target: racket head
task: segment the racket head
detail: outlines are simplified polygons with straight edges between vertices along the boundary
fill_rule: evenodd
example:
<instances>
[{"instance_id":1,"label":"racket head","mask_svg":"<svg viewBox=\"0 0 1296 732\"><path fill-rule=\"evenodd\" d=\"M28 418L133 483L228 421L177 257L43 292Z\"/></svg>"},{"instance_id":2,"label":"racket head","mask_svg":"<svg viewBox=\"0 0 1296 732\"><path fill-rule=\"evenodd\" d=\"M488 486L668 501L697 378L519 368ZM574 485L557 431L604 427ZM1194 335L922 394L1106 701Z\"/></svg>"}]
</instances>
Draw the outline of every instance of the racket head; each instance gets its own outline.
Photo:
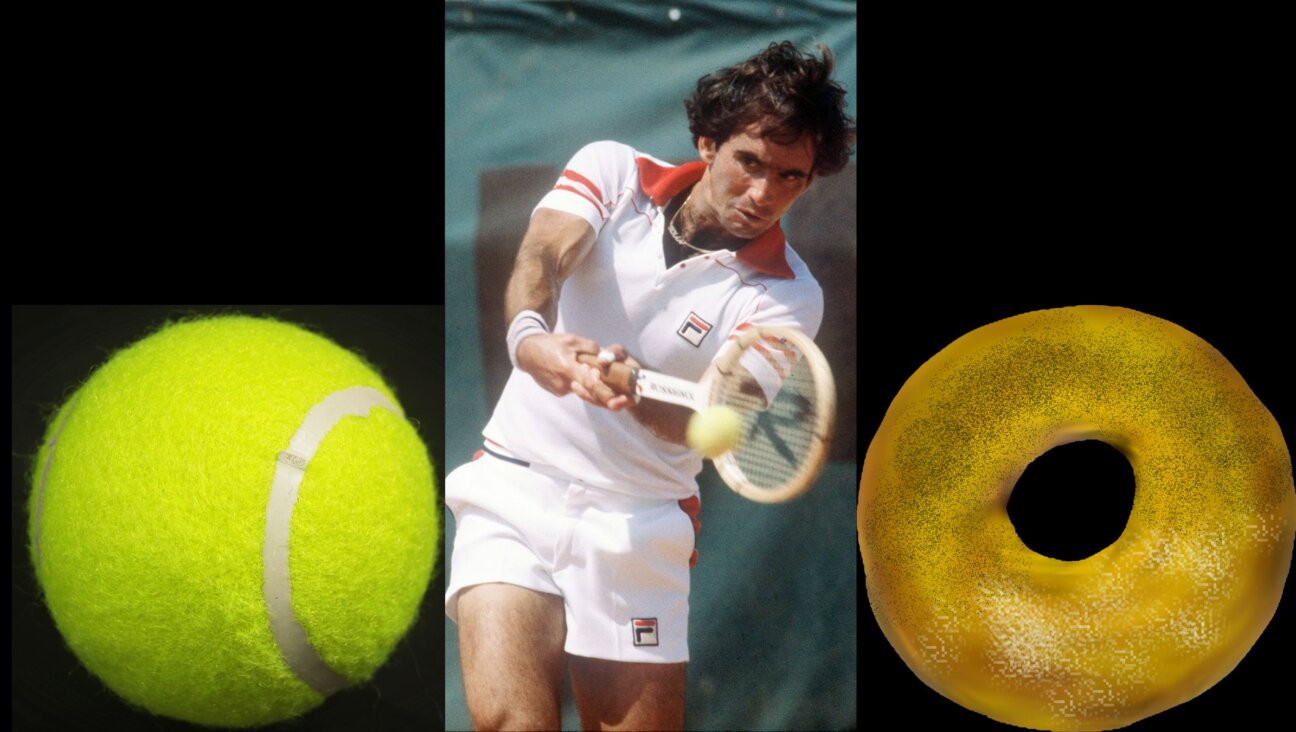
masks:
<instances>
[{"instance_id":1,"label":"racket head","mask_svg":"<svg viewBox=\"0 0 1296 732\"><path fill-rule=\"evenodd\" d=\"M792 500L810 489L826 461L834 424L836 399L835 384L826 360L810 338L796 329L779 326L749 326L728 342L716 361L716 372L708 385L707 406L723 405L735 410L742 420L742 438L737 447L713 460L723 480L737 493L759 503L779 503Z\"/></svg>"}]
</instances>

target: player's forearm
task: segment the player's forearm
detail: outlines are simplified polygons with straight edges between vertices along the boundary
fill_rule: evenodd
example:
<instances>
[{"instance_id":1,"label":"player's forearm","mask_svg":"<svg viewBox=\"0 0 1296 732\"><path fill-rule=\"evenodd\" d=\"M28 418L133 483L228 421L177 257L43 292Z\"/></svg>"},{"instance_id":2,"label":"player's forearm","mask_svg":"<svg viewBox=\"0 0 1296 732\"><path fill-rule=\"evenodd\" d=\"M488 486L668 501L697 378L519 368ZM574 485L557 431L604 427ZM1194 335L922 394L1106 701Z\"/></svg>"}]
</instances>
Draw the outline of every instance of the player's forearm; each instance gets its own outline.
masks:
<instances>
[{"instance_id":1,"label":"player's forearm","mask_svg":"<svg viewBox=\"0 0 1296 732\"><path fill-rule=\"evenodd\" d=\"M585 220L573 215L549 209L540 209L535 214L520 247L505 295L505 321L510 325L519 312L529 310L539 313L552 328L556 320L559 295L564 280L569 277L591 247L595 239L595 231Z\"/></svg>"},{"instance_id":2,"label":"player's forearm","mask_svg":"<svg viewBox=\"0 0 1296 732\"><path fill-rule=\"evenodd\" d=\"M681 406L653 400L645 399L629 411L636 420L651 431L661 440L681 445L686 444L686 432L689 419L693 411Z\"/></svg>"},{"instance_id":3,"label":"player's forearm","mask_svg":"<svg viewBox=\"0 0 1296 732\"><path fill-rule=\"evenodd\" d=\"M511 324L518 313L529 310L539 313L552 328L556 320L558 299L561 286L557 260L541 247L530 246L525 242L520 250L505 293L505 325Z\"/></svg>"}]
</instances>

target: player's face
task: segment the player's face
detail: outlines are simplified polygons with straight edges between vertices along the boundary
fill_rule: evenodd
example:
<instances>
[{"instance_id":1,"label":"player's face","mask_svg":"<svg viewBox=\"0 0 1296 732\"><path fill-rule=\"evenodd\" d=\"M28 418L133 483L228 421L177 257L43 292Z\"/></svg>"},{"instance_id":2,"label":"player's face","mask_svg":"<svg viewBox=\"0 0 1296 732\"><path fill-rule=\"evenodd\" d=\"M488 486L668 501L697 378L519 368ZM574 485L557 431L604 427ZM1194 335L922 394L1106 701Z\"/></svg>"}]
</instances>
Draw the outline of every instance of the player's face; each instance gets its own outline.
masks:
<instances>
[{"instance_id":1,"label":"player's face","mask_svg":"<svg viewBox=\"0 0 1296 732\"><path fill-rule=\"evenodd\" d=\"M713 213L727 233L741 239L755 238L773 226L809 186L814 155L813 144L806 135L792 145L782 145L770 139L757 136L759 125L753 125L717 146L711 138L700 138L698 143L700 156L708 165L707 196Z\"/></svg>"}]
</instances>

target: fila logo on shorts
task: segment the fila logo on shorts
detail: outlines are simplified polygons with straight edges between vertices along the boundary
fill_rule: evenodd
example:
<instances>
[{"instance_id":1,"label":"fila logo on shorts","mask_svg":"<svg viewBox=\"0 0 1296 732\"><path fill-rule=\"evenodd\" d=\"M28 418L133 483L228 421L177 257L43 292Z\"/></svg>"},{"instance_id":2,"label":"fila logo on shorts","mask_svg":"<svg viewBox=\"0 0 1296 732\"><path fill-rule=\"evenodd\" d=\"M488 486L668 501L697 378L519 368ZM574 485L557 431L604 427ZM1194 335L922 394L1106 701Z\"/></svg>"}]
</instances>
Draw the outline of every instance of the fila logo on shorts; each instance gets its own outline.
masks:
<instances>
[{"instance_id":1,"label":"fila logo on shorts","mask_svg":"<svg viewBox=\"0 0 1296 732\"><path fill-rule=\"evenodd\" d=\"M657 623L657 618L633 618L632 622L633 642L635 646L658 646Z\"/></svg>"},{"instance_id":2,"label":"fila logo on shorts","mask_svg":"<svg viewBox=\"0 0 1296 732\"><path fill-rule=\"evenodd\" d=\"M677 331L678 334L695 347L699 347L706 336L711 330L713 326L691 311L689 315Z\"/></svg>"}]
</instances>

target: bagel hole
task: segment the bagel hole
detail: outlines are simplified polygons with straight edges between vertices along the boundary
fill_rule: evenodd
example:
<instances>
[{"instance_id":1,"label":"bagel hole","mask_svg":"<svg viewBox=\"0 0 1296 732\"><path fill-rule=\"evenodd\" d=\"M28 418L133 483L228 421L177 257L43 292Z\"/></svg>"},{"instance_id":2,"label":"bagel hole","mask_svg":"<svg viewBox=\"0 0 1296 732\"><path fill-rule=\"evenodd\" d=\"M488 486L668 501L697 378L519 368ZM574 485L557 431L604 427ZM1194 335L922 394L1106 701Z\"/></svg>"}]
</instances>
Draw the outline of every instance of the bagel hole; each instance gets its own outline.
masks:
<instances>
[{"instance_id":1,"label":"bagel hole","mask_svg":"<svg viewBox=\"0 0 1296 732\"><path fill-rule=\"evenodd\" d=\"M1133 506L1134 480L1133 470L1127 458L1111 445L1097 440L1086 440L1057 446L1032 461L1014 486L1007 505L1008 516L1022 542L1031 550L1048 557L1068 561L1077 561L1093 555L1115 542L1124 530Z\"/></svg>"}]
</instances>

